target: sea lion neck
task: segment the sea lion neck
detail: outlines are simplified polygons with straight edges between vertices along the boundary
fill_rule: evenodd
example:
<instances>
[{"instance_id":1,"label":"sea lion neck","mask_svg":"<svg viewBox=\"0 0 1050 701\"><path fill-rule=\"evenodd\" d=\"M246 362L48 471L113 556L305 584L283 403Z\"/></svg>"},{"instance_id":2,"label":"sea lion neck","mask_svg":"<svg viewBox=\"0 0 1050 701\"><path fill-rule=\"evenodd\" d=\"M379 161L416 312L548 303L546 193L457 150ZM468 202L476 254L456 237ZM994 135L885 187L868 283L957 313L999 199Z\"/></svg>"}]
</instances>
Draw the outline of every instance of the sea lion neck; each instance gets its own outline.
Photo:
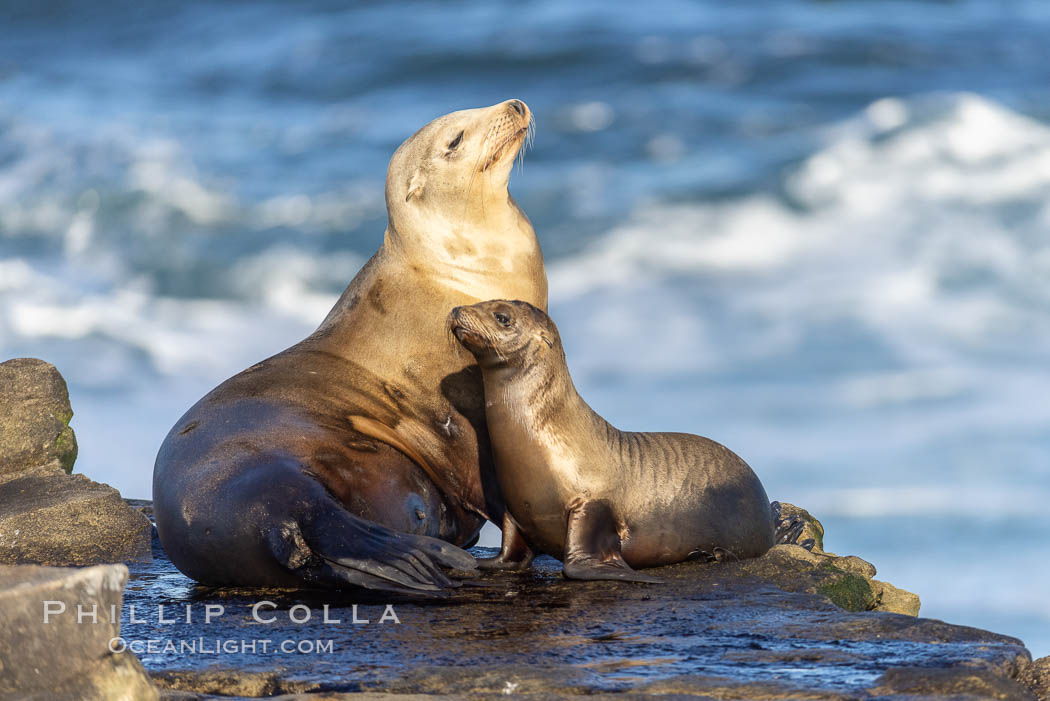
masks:
<instances>
[{"instance_id":1,"label":"sea lion neck","mask_svg":"<svg viewBox=\"0 0 1050 701\"><path fill-rule=\"evenodd\" d=\"M451 211L462 216L450 217L447 211L429 214L425 221L403 216L391 217L381 251L391 264L425 277L433 283L460 294L466 302L496 298L515 298L526 299L542 307L546 307L547 295L542 252L530 222L505 191L502 200L495 199L482 208L466 203ZM519 281L529 281L522 286Z\"/></svg>"},{"instance_id":2,"label":"sea lion neck","mask_svg":"<svg viewBox=\"0 0 1050 701\"><path fill-rule=\"evenodd\" d=\"M501 192L477 192L456 202L427 203L390 213L383 246L390 253L410 262L428 265L449 265L479 269L502 269L501 262L516 254L536 255L539 251L534 231L529 221L504 187Z\"/></svg>"},{"instance_id":3,"label":"sea lion neck","mask_svg":"<svg viewBox=\"0 0 1050 701\"><path fill-rule=\"evenodd\" d=\"M519 419L538 428L550 417L569 407L574 407L583 401L572 382L563 354L556 348L557 357L540 358L535 356L536 351L524 350L524 356L501 362L481 362L481 366L487 407L491 408L498 404L518 415Z\"/></svg>"}]
</instances>

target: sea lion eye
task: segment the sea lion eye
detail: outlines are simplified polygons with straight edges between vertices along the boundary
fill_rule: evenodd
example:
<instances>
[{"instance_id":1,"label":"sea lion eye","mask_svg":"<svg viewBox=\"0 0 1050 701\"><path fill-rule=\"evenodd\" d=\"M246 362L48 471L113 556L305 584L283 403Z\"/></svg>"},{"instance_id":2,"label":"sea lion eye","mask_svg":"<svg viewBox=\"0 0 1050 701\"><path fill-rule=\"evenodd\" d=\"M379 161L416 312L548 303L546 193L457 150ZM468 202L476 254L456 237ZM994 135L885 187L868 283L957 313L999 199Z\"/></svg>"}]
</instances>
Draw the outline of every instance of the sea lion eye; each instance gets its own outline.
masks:
<instances>
[{"instance_id":1,"label":"sea lion eye","mask_svg":"<svg viewBox=\"0 0 1050 701\"><path fill-rule=\"evenodd\" d=\"M495 312L494 317L499 324L506 327L510 326L510 318L507 314L500 312Z\"/></svg>"},{"instance_id":2,"label":"sea lion eye","mask_svg":"<svg viewBox=\"0 0 1050 701\"><path fill-rule=\"evenodd\" d=\"M448 144L448 150L453 150L457 148L460 144L462 140L464 135L464 131L460 131L458 135Z\"/></svg>"}]
</instances>

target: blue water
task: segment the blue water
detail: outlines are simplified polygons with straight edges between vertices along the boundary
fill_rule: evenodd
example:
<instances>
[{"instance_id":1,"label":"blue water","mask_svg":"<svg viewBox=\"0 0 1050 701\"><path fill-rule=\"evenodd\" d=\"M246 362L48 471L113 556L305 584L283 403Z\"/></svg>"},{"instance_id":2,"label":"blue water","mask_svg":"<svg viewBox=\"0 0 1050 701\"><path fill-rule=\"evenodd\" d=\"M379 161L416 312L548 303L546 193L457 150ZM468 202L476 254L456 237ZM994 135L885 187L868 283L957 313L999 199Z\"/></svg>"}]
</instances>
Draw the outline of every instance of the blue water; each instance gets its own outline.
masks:
<instances>
[{"instance_id":1,"label":"blue water","mask_svg":"<svg viewBox=\"0 0 1050 701\"><path fill-rule=\"evenodd\" d=\"M627 4L465 1L456 3L262 4L0 3L0 357L39 356L54 362L69 380L81 453L77 469L134 497L149 497L154 451L179 414L220 380L308 334L383 236L385 162L399 143L434 115L518 96L536 115L538 137L510 189L533 221L548 260L552 305L580 393L621 428L697 431L731 446L758 471L772 497L808 506L827 525L827 548L874 561L884 579L921 594L924 614L1020 636L1037 656L1050 653L1050 363L1050 64L1045 60L1050 6L1041 0L932 2L668 2Z\"/></svg>"}]
</instances>

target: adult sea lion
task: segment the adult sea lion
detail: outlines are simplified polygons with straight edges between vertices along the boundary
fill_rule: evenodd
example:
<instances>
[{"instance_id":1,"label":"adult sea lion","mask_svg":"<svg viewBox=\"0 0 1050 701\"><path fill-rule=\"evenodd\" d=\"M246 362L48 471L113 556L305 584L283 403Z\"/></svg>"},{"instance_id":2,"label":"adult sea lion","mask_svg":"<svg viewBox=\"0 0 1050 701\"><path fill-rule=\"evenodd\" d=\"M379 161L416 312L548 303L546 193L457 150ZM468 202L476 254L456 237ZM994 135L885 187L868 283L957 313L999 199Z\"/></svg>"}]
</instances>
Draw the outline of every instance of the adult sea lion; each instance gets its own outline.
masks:
<instances>
[{"instance_id":1,"label":"adult sea lion","mask_svg":"<svg viewBox=\"0 0 1050 701\"><path fill-rule=\"evenodd\" d=\"M531 126L531 113L523 101L511 100L490 107L451 113L428 124L401 145L390 162L385 188L389 219L382 246L354 278L319 328L305 340L225 381L193 406L170 431L159 451L154 472L154 512L162 544L174 564L186 575L208 584L256 586L279 585L360 586L377 589L435 593L453 584L435 565L473 568L473 557L453 546L473 543L486 518L501 520L504 509L492 476L479 370L468 351L450 353L443 319L453 306L509 295L545 307L547 287L541 252L530 222L507 192L508 175Z\"/></svg>"},{"instance_id":2,"label":"adult sea lion","mask_svg":"<svg viewBox=\"0 0 1050 701\"><path fill-rule=\"evenodd\" d=\"M497 478L507 506L501 554L481 563L483 567L516 569L528 566L535 549L563 560L563 575L576 579L614 579L653 582L660 581L632 569L670 564L699 557L714 559L756 557L774 545L774 515L760 480L743 460L719 443L692 434L623 432L613 427L586 404L572 384L557 327L543 311L526 302L493 300L453 309L448 318L449 330L476 357L483 374L487 423L495 460Z\"/></svg>"}]
</instances>

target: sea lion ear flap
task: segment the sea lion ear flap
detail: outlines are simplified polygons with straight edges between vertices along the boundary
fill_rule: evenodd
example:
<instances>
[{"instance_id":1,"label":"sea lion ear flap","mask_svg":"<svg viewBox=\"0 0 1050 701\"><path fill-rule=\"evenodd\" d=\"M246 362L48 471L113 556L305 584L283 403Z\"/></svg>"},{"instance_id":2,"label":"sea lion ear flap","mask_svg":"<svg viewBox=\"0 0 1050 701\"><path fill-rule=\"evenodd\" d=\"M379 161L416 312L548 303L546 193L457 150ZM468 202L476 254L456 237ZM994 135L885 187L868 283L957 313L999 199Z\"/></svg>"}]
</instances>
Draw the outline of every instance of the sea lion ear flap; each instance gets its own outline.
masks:
<instances>
[{"instance_id":1,"label":"sea lion ear flap","mask_svg":"<svg viewBox=\"0 0 1050 701\"><path fill-rule=\"evenodd\" d=\"M420 196L426 181L426 176L421 169L417 169L411 177L408 184L407 194L405 200L407 202L416 197Z\"/></svg>"}]
</instances>

